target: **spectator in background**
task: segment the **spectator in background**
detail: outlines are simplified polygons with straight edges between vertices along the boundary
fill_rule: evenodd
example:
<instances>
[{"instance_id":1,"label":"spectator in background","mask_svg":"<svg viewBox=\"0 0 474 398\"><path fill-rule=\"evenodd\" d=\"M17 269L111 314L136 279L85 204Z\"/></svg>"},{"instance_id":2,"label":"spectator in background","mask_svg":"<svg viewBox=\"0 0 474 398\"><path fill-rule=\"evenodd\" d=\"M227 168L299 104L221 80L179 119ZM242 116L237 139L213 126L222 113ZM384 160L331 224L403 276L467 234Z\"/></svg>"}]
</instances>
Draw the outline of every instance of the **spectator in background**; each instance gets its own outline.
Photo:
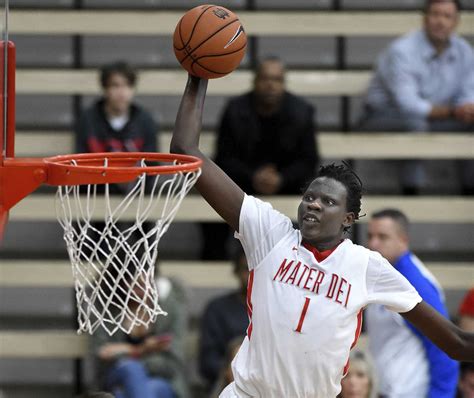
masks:
<instances>
[{"instance_id":1,"label":"spectator in background","mask_svg":"<svg viewBox=\"0 0 474 398\"><path fill-rule=\"evenodd\" d=\"M305 100L286 91L285 82L285 66L277 57L267 57L256 68L253 90L241 96L231 99L225 108L219 126L215 162L248 194L265 195L300 194L302 189L315 172L318 159L315 136L315 108ZM228 258L225 251L229 230L225 224L203 224L204 239L202 259L215 259Z\"/></svg>"},{"instance_id":2,"label":"spectator in background","mask_svg":"<svg viewBox=\"0 0 474 398\"><path fill-rule=\"evenodd\" d=\"M457 398L474 398L474 362L463 362L461 365L461 372L459 382Z\"/></svg>"},{"instance_id":3,"label":"spectator in background","mask_svg":"<svg viewBox=\"0 0 474 398\"><path fill-rule=\"evenodd\" d=\"M398 314L379 305L369 305L366 310L365 317L369 341L369 349L375 361L381 395L392 398L402 397L452 398L455 394L458 376L458 364L437 347L432 342ZM409 221L403 213L395 209L384 209L373 214L368 226L368 247L372 250L377 251L391 263L415 288L423 299L445 317L448 318L443 291L432 274L409 249Z\"/></svg>"},{"instance_id":4,"label":"spectator in background","mask_svg":"<svg viewBox=\"0 0 474 398\"><path fill-rule=\"evenodd\" d=\"M459 311L459 327L464 330L470 332L474 332L474 288L471 288L465 296L460 306Z\"/></svg>"},{"instance_id":5,"label":"spectator in background","mask_svg":"<svg viewBox=\"0 0 474 398\"><path fill-rule=\"evenodd\" d=\"M139 105L133 102L137 78L137 74L130 66L123 62L117 62L103 66L101 70L100 81L103 92L102 97L95 102L92 106L83 112L76 126L76 151L80 153L111 152L157 152L156 136L158 128L150 113ZM115 184L113 189L121 191L126 187L122 184Z\"/></svg>"},{"instance_id":6,"label":"spectator in background","mask_svg":"<svg viewBox=\"0 0 474 398\"><path fill-rule=\"evenodd\" d=\"M161 276L157 280L157 285L161 308L168 313L167 317L162 317L148 328L138 324L128 335L119 329L110 337L104 329L99 328L92 337L92 353L97 363L97 381L101 388L113 392L116 398L188 398L189 394L185 371L184 340L187 330L186 300L183 287L174 280ZM137 308L133 308L134 303L131 303L130 312L139 310L139 304L135 303Z\"/></svg>"},{"instance_id":7,"label":"spectator in background","mask_svg":"<svg viewBox=\"0 0 474 398\"><path fill-rule=\"evenodd\" d=\"M214 386L219 375L220 370L224 367L225 362L225 358L229 343L236 337L245 335L249 322L246 305L247 295L247 283L249 274L246 257L239 243L233 259L234 274L238 281L239 285L238 289L227 294L216 298L209 302L204 312L201 322L201 331L199 353L199 369L201 374L208 383L210 388Z\"/></svg>"},{"instance_id":8,"label":"spectator in background","mask_svg":"<svg viewBox=\"0 0 474 398\"><path fill-rule=\"evenodd\" d=\"M474 52L468 42L454 33L460 18L460 5L458 0L427 0L424 10L423 29L408 34L394 41L380 57L365 100L365 111L360 128L366 131L406 131L417 132L452 131L461 132L474 131ZM401 168L401 182L404 194L418 194L426 179L422 162L413 160L404 162ZM474 194L474 160L460 162L461 184L464 194Z\"/></svg>"},{"instance_id":9,"label":"spectator in background","mask_svg":"<svg viewBox=\"0 0 474 398\"><path fill-rule=\"evenodd\" d=\"M136 71L123 61L105 65L101 68L100 79L103 95L90 107L84 111L76 125L76 152L81 153L116 152L154 152L158 150L156 137L158 130L157 125L150 114L141 106L133 102L137 77ZM129 183L117 184L109 184L109 193L114 194L127 194L135 185L135 181ZM97 221L93 223L94 228L89 231L90 239L96 240L106 224ZM155 177L147 176L145 191L150 192ZM123 230L129 227L131 223L121 222L117 225ZM144 230L147 231L153 226L147 221L144 225ZM133 233L133 239L138 239L142 237L139 232ZM98 192L103 193L104 185L98 185ZM103 250L109 249L103 246Z\"/></svg>"},{"instance_id":10,"label":"spectator in background","mask_svg":"<svg viewBox=\"0 0 474 398\"><path fill-rule=\"evenodd\" d=\"M337 398L371 398L376 396L376 392L374 376L372 364L367 355L363 351L355 350L351 351L349 360L350 364L347 375L341 380L341 385L342 389Z\"/></svg>"}]
</instances>

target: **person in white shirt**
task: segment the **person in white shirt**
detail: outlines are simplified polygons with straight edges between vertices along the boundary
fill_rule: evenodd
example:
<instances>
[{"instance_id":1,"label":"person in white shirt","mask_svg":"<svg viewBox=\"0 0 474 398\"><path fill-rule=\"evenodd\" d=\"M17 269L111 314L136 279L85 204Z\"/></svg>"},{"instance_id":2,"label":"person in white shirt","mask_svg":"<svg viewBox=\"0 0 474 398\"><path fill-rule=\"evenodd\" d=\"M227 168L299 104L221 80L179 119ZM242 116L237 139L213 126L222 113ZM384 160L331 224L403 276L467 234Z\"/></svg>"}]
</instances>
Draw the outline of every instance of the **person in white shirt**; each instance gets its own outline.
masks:
<instances>
[{"instance_id":1,"label":"person in white shirt","mask_svg":"<svg viewBox=\"0 0 474 398\"><path fill-rule=\"evenodd\" d=\"M196 185L198 190L205 199L235 231L245 250L250 271L247 301L250 322L246 337L232 364L234 380L221 394L222 398L262 397L267 398L335 398L341 390L341 379L347 371L350 349L355 345L360 333L363 308L370 303L378 303L400 313L450 355L459 359L474 360L474 335L462 331L425 304L414 288L379 254L357 245L343 238L344 232L352 226L358 217L361 205L361 183L356 174L344 166L329 165L321 168L317 176L306 189L298 209L299 230L294 228L291 219L275 210L267 203L246 194L217 166L199 150L199 139L207 80L189 76L177 117L170 150L175 153L182 153L197 156L203 160L202 173Z\"/></svg>"}]
</instances>

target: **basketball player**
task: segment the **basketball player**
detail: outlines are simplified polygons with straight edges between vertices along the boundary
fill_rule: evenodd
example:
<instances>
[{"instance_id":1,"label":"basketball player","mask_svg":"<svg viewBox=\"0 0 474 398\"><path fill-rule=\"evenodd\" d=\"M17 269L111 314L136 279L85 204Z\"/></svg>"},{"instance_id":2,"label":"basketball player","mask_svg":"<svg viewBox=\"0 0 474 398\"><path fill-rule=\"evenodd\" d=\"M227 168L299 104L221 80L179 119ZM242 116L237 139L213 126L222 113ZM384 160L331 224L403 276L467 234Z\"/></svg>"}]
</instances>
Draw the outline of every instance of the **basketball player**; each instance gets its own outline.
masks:
<instances>
[{"instance_id":1,"label":"basketball player","mask_svg":"<svg viewBox=\"0 0 474 398\"><path fill-rule=\"evenodd\" d=\"M189 77L178 113L170 151L197 156L203 160L202 174L196 186L205 199L235 231L245 250L250 271L247 302L250 322L246 337L232 364L234 380L221 394L221 398L262 397L269 398L296 397L335 398L341 390L341 380L347 370L350 348L355 345L361 329L362 310L368 303L380 303L401 314L449 355L457 359L474 360L474 335L462 331L424 303L414 288L379 254L354 244L343 236L358 217L361 204L361 184L357 176L345 167L332 165L321 168L318 175L305 190L298 211L299 230L294 228L290 219L272 208L269 204L247 195L218 167L198 149L203 106L207 87L207 80Z\"/></svg>"}]
</instances>

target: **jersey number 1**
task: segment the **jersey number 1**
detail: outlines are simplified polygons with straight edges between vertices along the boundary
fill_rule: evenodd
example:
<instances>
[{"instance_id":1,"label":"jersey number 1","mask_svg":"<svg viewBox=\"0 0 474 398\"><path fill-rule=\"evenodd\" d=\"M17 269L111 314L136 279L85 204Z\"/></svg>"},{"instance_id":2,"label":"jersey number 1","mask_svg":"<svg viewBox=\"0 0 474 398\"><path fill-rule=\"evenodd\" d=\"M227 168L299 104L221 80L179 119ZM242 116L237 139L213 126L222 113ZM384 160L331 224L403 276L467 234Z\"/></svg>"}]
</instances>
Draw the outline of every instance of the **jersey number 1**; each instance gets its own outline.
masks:
<instances>
[{"instance_id":1,"label":"jersey number 1","mask_svg":"<svg viewBox=\"0 0 474 398\"><path fill-rule=\"evenodd\" d=\"M302 328L304 321L311 299L308 297L306 297L305 300L301 314L299 320L297 327L295 330L295 332L297 332L301 333Z\"/></svg>"}]
</instances>

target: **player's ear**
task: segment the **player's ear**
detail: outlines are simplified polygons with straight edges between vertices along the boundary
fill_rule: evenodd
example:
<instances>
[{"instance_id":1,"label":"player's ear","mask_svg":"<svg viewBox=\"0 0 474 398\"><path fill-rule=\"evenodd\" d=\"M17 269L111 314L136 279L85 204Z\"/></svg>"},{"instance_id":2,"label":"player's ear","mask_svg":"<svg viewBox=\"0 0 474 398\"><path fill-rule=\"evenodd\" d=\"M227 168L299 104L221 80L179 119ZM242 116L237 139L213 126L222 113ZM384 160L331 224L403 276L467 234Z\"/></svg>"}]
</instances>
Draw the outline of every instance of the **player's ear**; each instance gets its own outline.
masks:
<instances>
[{"instance_id":1,"label":"player's ear","mask_svg":"<svg viewBox=\"0 0 474 398\"><path fill-rule=\"evenodd\" d=\"M354 224L355 220L355 213L353 212L347 212L345 215L344 219L342 224L344 228L345 229L352 226Z\"/></svg>"}]
</instances>

